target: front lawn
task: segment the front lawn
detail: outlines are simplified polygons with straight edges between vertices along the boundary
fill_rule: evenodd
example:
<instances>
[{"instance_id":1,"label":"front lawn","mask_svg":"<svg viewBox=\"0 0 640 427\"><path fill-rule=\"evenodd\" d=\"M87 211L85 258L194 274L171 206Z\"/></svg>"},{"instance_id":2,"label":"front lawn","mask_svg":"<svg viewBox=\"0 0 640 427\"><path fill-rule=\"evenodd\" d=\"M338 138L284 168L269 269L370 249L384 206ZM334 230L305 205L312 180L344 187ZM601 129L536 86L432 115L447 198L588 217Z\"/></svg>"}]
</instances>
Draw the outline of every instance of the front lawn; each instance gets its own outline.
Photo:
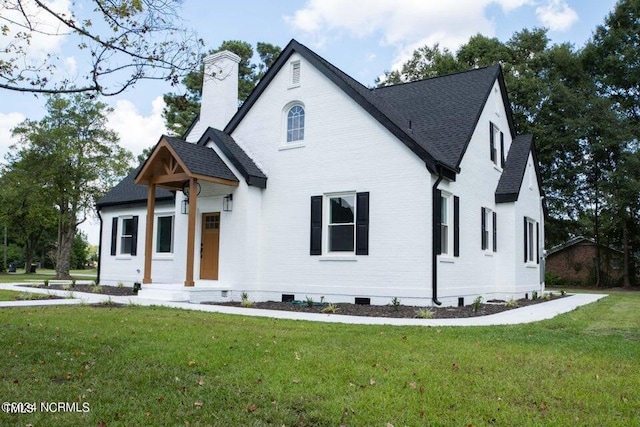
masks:
<instances>
[{"instance_id":1,"label":"front lawn","mask_svg":"<svg viewBox=\"0 0 640 427\"><path fill-rule=\"evenodd\" d=\"M52 296L45 294L41 294L25 292L6 290L0 289L0 301L6 301L27 300L48 299Z\"/></svg>"},{"instance_id":2,"label":"front lawn","mask_svg":"<svg viewBox=\"0 0 640 427\"><path fill-rule=\"evenodd\" d=\"M640 293L622 292L548 321L518 326L480 327L404 327L343 325L232 316L154 307L106 308L89 306L0 309L1 375L0 395L6 402L79 402L79 406L66 406L73 411L43 412L39 405L34 413L21 415L0 414L0 425L90 425L125 426L138 425L303 426L470 425L612 425L640 425Z\"/></svg>"},{"instance_id":3,"label":"front lawn","mask_svg":"<svg viewBox=\"0 0 640 427\"><path fill-rule=\"evenodd\" d=\"M0 283L19 283L37 280L50 280L55 278L55 271L42 269L37 271L37 273L24 273L24 269L20 269L17 273L10 273L0 272ZM81 280L96 280L96 269L88 269L86 270L73 270L69 272L74 279Z\"/></svg>"}]
</instances>

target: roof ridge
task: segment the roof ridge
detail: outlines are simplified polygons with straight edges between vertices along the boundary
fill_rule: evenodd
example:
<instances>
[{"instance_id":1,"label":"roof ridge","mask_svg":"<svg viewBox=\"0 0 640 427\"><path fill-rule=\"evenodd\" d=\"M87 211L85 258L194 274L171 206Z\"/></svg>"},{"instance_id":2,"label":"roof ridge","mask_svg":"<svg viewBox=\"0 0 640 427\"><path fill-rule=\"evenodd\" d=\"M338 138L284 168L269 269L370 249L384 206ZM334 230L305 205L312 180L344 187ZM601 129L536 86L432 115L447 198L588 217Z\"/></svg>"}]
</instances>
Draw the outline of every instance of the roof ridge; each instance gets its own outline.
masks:
<instances>
[{"instance_id":1,"label":"roof ridge","mask_svg":"<svg viewBox=\"0 0 640 427\"><path fill-rule=\"evenodd\" d=\"M468 69L452 73L445 74L406 82L402 82L394 84L383 86L375 87L370 90L374 91L381 90L389 88L408 85L415 84L427 81L431 81L439 79L458 76L463 74L485 70L492 68L497 68L501 66L499 63L494 63L494 64L482 67Z\"/></svg>"}]
</instances>

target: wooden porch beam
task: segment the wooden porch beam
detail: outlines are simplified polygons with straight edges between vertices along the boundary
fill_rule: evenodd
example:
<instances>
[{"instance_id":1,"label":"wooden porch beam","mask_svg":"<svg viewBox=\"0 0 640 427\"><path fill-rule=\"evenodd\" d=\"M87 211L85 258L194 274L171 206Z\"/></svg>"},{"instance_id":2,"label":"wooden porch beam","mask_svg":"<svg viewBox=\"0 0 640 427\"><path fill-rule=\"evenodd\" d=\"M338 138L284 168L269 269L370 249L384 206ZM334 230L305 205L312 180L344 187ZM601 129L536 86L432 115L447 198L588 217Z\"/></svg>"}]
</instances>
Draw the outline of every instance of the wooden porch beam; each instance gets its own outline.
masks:
<instances>
[{"instance_id":1,"label":"wooden porch beam","mask_svg":"<svg viewBox=\"0 0 640 427\"><path fill-rule=\"evenodd\" d=\"M186 276L184 286L189 287L194 286L194 270L195 248L196 218L197 220L197 179L191 178L189 182L189 193L192 197L189 197L189 205L188 224L187 237Z\"/></svg>"},{"instance_id":2,"label":"wooden porch beam","mask_svg":"<svg viewBox=\"0 0 640 427\"><path fill-rule=\"evenodd\" d=\"M144 264L143 284L148 284L152 283L151 275L152 263L152 249L155 208L155 184L150 183L148 187L147 206L146 229L145 239Z\"/></svg>"}]
</instances>

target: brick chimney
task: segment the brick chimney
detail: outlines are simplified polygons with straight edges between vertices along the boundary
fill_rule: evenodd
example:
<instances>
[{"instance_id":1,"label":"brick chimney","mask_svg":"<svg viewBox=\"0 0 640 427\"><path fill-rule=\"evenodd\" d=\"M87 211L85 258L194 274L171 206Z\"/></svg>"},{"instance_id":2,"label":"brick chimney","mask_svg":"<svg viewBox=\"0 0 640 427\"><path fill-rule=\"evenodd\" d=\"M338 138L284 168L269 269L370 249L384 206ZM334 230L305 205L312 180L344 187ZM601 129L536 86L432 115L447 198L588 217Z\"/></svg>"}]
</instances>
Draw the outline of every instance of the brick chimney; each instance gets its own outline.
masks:
<instances>
[{"instance_id":1,"label":"brick chimney","mask_svg":"<svg viewBox=\"0 0 640 427\"><path fill-rule=\"evenodd\" d=\"M222 130L237 111L238 107L238 65L240 60L239 56L229 51L223 51L208 56L203 59L205 72L204 76L200 114L200 122L207 126Z\"/></svg>"}]
</instances>

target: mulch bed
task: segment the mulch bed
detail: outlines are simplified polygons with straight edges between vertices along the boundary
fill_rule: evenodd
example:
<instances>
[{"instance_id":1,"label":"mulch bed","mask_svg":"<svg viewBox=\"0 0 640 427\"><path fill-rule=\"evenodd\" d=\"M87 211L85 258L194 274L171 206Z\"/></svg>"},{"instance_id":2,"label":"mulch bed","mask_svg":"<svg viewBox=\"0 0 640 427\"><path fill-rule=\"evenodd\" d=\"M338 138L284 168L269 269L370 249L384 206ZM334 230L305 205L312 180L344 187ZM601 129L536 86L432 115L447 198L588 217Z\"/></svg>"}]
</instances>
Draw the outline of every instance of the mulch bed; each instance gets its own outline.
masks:
<instances>
[{"instance_id":1,"label":"mulch bed","mask_svg":"<svg viewBox=\"0 0 640 427\"><path fill-rule=\"evenodd\" d=\"M391 305L359 305L347 303L334 303L338 310L332 314L392 318L417 318L420 310L426 307L408 306L400 305L396 307ZM517 307L510 307L500 303L482 303L476 312L473 305L469 305L461 307L430 307L429 310L433 312L433 318L464 318L489 315L517 308L549 301L550 300L540 298L535 300L523 299L517 300ZM325 314L330 314L322 311L328 304L315 304L310 308L304 301L295 303L267 301L269 302L254 302L251 308L262 309ZM206 304L237 307L242 307L241 302L205 303ZM559 294L554 294L553 300L565 297Z\"/></svg>"}]
</instances>

